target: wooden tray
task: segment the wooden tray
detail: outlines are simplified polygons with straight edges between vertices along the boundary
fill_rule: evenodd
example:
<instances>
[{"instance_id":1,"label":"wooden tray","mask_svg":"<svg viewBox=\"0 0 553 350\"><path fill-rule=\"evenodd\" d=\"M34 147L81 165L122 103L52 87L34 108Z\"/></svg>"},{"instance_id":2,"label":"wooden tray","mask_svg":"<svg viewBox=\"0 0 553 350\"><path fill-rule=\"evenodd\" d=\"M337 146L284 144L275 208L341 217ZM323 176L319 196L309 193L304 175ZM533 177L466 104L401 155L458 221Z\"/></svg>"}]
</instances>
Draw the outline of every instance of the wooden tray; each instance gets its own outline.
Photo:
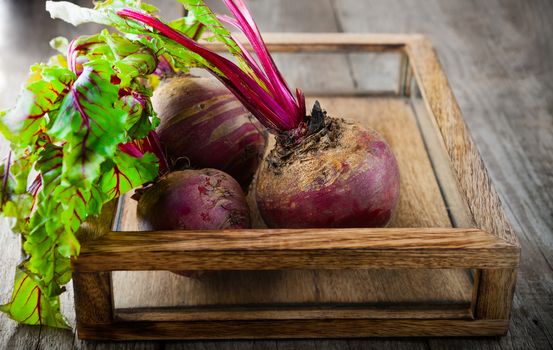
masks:
<instances>
[{"instance_id":1,"label":"wooden tray","mask_svg":"<svg viewBox=\"0 0 553 350\"><path fill-rule=\"evenodd\" d=\"M90 239L83 244L80 257L72 262L78 335L82 339L176 339L404 336L434 336L501 335L506 333L519 260L519 246L476 149L468 135L460 111L430 43L420 35L303 34L269 34L264 36L271 51L289 56L280 64L291 86L307 86L308 104L317 98L330 115L353 119L377 130L388 140L397 157L401 175L401 197L395 217L386 229L265 229L256 215L256 228L252 230L136 232L134 202L126 197L107 206L99 219L84 224L79 234ZM215 270L197 280L172 274L170 270ZM306 71L295 68L287 72L296 62L306 66ZM343 85L346 78L351 80L351 86ZM307 73L309 63L314 70Z\"/></svg>"}]
</instances>

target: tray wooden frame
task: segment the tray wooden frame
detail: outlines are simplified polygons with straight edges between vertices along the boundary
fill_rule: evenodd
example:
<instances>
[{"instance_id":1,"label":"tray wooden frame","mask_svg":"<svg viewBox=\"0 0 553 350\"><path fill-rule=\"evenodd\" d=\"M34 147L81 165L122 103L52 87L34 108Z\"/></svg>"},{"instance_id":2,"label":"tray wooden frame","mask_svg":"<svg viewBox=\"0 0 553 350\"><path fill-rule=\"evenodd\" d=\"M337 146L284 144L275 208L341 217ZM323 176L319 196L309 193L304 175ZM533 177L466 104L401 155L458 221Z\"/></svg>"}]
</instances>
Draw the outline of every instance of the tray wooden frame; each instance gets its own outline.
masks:
<instances>
[{"instance_id":1,"label":"tray wooden frame","mask_svg":"<svg viewBox=\"0 0 553 350\"><path fill-rule=\"evenodd\" d=\"M408 228L317 230L266 229L262 230L228 231L221 235L202 231L137 233L114 234L112 230L116 203L107 204L100 219L83 224L80 235L95 238L84 243L79 258L72 261L78 336L82 339L121 340L138 339L181 339L304 338L390 336L500 336L507 332L520 252L518 241L501 208L500 200L492 186L482 161L467 132L460 110L430 42L422 35L348 34L272 34L264 35L271 52L300 52L401 51L407 59L403 62L401 93L409 95L411 79L416 80L427 108L436 124L462 198L466 202L473 228ZM342 318L230 320L221 315L221 319L198 321L166 321L156 318L156 312L120 318L115 316L111 272L118 270L181 270L185 267L191 269L271 269L302 268L334 269L345 268L470 268L476 270L470 318L466 319L418 319L415 312L412 318L391 319ZM337 243L331 239L338 233L341 238ZM209 44L215 49L222 49L218 44Z\"/></svg>"}]
</instances>

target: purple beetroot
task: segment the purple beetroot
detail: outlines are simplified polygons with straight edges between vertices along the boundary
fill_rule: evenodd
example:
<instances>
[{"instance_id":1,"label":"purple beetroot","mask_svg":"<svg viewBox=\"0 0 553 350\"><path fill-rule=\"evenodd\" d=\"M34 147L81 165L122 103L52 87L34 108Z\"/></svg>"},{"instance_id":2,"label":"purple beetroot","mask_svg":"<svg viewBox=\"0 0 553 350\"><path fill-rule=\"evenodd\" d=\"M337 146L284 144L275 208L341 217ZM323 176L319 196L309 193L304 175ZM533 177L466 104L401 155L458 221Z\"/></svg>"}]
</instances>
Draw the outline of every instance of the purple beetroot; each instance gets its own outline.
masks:
<instances>
[{"instance_id":1,"label":"purple beetroot","mask_svg":"<svg viewBox=\"0 0 553 350\"><path fill-rule=\"evenodd\" d=\"M387 224L397 203L399 194L399 172L395 158L389 147L379 134L372 130L367 130L356 124L325 116L325 126L319 132L307 137L297 145L284 145L279 141L269 155L259 172L256 184L256 198L260 213L269 227L379 227Z\"/></svg>"},{"instance_id":2,"label":"purple beetroot","mask_svg":"<svg viewBox=\"0 0 553 350\"><path fill-rule=\"evenodd\" d=\"M166 230L185 229L208 230L239 228L250 228L249 212L245 197L238 183L229 175L219 170L213 169L203 169L201 170L187 170L171 172L163 177L154 185L146 190L140 197L137 210L138 225L141 230Z\"/></svg>"},{"instance_id":3,"label":"purple beetroot","mask_svg":"<svg viewBox=\"0 0 553 350\"><path fill-rule=\"evenodd\" d=\"M200 168L214 168L222 170L234 177L246 190L262 159L267 137L264 128L224 85L212 77L197 77L189 75L175 74L165 77L152 98L153 107L161 121L157 129L161 142L171 163L175 164L182 160Z\"/></svg>"}]
</instances>

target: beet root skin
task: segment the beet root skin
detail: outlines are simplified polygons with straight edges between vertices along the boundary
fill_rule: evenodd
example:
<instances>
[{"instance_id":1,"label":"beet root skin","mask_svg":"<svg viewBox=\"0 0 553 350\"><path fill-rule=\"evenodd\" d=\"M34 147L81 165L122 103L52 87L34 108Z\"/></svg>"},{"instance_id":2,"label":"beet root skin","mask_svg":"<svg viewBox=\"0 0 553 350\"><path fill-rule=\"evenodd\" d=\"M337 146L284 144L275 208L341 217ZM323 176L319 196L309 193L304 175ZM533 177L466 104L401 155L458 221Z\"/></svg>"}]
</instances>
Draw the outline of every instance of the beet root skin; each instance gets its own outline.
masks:
<instances>
[{"instance_id":1,"label":"beet root skin","mask_svg":"<svg viewBox=\"0 0 553 350\"><path fill-rule=\"evenodd\" d=\"M187 158L192 166L202 168L214 168L225 171L236 179L244 189L248 186L263 157L267 139L265 129L219 81L213 77L207 78L184 75L177 75L163 79L161 84L155 91L152 99L153 107L160 119L160 124L157 129L161 142L167 153L168 157L174 164Z\"/></svg>"},{"instance_id":2,"label":"beet root skin","mask_svg":"<svg viewBox=\"0 0 553 350\"><path fill-rule=\"evenodd\" d=\"M264 162L258 174L256 185L256 199L260 213L269 227L303 228L345 227L381 227L386 225L391 218L399 197L399 172L396 160L389 146L376 131L364 129L359 125L332 118L327 118L337 124L340 131L332 146L319 143L317 147L306 152L299 151L294 153L288 161L276 171L269 162Z\"/></svg>"},{"instance_id":3,"label":"beet root skin","mask_svg":"<svg viewBox=\"0 0 553 350\"><path fill-rule=\"evenodd\" d=\"M219 170L213 169L202 169L200 170L187 170L172 172L165 176L157 183L143 193L138 203L137 212L138 226L142 231L157 230L164 230L187 229L208 230L238 228L250 228L249 211L244 193L237 182L229 175Z\"/></svg>"}]
</instances>

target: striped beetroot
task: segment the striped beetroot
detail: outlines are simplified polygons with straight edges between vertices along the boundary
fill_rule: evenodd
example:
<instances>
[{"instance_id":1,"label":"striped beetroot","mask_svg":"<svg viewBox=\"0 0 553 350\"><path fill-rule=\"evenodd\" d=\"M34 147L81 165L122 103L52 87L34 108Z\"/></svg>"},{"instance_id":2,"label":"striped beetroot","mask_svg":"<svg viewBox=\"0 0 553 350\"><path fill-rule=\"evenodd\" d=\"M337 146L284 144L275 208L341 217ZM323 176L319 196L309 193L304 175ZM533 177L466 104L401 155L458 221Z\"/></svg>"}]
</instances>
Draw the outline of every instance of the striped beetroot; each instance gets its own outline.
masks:
<instances>
[{"instance_id":1,"label":"striped beetroot","mask_svg":"<svg viewBox=\"0 0 553 350\"><path fill-rule=\"evenodd\" d=\"M160 140L166 151L169 161L173 164L189 162L192 166L202 168L214 168L222 170L233 176L241 185L243 189L247 188L262 159L267 137L263 127L239 101L214 77L198 77L181 74L172 74L163 78L159 87L155 90L152 101L154 109L160 119L160 124L157 128Z\"/></svg>"}]
</instances>

